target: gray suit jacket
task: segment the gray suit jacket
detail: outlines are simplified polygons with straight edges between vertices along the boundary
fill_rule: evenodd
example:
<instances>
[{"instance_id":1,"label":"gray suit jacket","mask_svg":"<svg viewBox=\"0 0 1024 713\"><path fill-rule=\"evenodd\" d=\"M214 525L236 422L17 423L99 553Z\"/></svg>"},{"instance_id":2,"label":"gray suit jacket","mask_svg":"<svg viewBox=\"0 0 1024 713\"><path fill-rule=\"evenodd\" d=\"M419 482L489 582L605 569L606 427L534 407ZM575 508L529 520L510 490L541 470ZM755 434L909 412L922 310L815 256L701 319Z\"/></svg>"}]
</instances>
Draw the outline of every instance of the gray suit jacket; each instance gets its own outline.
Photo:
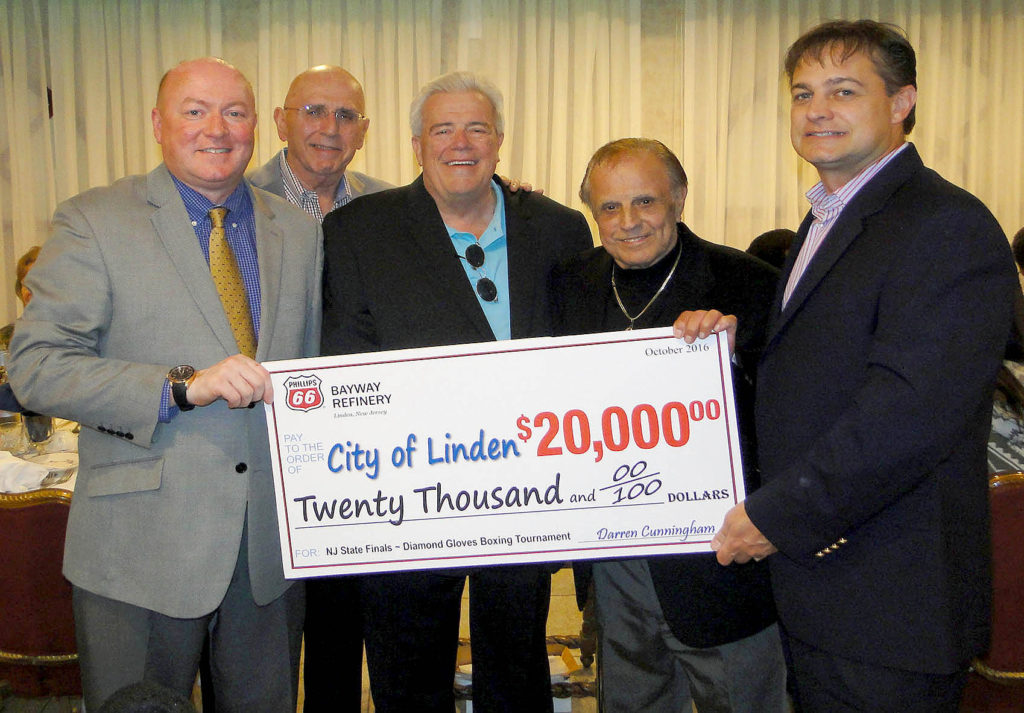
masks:
<instances>
[{"instance_id":1,"label":"gray suit jacket","mask_svg":"<svg viewBox=\"0 0 1024 713\"><path fill-rule=\"evenodd\" d=\"M178 415L168 424L157 423L165 373L177 363L205 368L238 351L185 208L168 170L162 164L148 175L125 178L108 187L90 190L58 206L53 231L28 280L35 297L19 322L12 345L11 383L25 407L82 422L79 474L68 526L64 572L72 583L94 593L177 617L197 617L215 610L228 588L248 514L248 554L253 593L258 603L273 601L290 586L283 578L264 409L228 409L222 401ZM290 204L258 189L252 189L261 287L261 324L256 359L262 361L315 355L319 346L322 236L319 226Z\"/></svg>"},{"instance_id":2,"label":"gray suit jacket","mask_svg":"<svg viewBox=\"0 0 1024 713\"><path fill-rule=\"evenodd\" d=\"M284 181L280 166L280 158L285 149L281 150L263 166L249 174L248 178L253 185L279 196L285 197ZM386 182L355 171L346 171L345 174L354 198L395 187Z\"/></svg>"}]
</instances>

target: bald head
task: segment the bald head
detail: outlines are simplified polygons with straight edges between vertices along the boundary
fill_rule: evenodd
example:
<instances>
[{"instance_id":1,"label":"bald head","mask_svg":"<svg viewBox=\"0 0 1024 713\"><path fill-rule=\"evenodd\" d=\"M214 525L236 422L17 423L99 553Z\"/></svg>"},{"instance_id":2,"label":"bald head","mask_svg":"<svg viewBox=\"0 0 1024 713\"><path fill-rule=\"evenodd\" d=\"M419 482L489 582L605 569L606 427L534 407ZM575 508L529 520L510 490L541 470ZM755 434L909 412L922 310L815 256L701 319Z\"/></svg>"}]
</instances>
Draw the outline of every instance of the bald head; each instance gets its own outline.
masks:
<instances>
[{"instance_id":1,"label":"bald head","mask_svg":"<svg viewBox=\"0 0 1024 713\"><path fill-rule=\"evenodd\" d=\"M194 70L206 67L218 68L235 74L245 86L252 104L254 105L254 94L251 85L245 76L235 67L221 58L213 57L205 57L181 62L165 72L158 85L157 108L159 108L167 86L169 82L172 84L191 74Z\"/></svg>"},{"instance_id":2,"label":"bald head","mask_svg":"<svg viewBox=\"0 0 1024 713\"><path fill-rule=\"evenodd\" d=\"M240 182L253 151L256 116L253 91L247 79L233 66L217 58L207 57L180 63L165 74L158 89L157 104L151 114L155 139L161 146L165 166L174 176L215 203L222 203Z\"/></svg>"},{"instance_id":3,"label":"bald head","mask_svg":"<svg viewBox=\"0 0 1024 713\"><path fill-rule=\"evenodd\" d=\"M355 109L360 114L365 113L365 101L362 86L356 78L342 67L330 65L319 65L310 68L297 75L292 81L285 99L285 106L306 106L309 102L305 99L310 93L323 88L330 88L336 91L344 91L352 104L349 108Z\"/></svg>"},{"instance_id":4,"label":"bald head","mask_svg":"<svg viewBox=\"0 0 1024 713\"><path fill-rule=\"evenodd\" d=\"M291 83L283 107L275 108L274 117L280 139L288 144L287 163L304 187L331 198L356 151L362 148L369 121L365 116L365 101L362 87L357 79L343 68L337 66L319 65L300 73Z\"/></svg>"}]
</instances>

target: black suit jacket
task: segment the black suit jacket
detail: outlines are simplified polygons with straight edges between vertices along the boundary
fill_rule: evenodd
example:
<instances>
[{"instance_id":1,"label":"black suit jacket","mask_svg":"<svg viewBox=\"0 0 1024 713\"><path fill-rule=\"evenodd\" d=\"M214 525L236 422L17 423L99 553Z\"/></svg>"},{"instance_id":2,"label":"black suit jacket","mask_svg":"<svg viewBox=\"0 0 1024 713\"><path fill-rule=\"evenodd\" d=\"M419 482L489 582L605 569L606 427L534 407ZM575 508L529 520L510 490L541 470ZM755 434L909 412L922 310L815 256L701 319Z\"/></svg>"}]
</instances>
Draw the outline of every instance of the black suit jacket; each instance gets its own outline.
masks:
<instances>
[{"instance_id":1,"label":"black suit jacket","mask_svg":"<svg viewBox=\"0 0 1024 713\"><path fill-rule=\"evenodd\" d=\"M324 325L321 350L324 355L467 343L494 340L494 336L452 244L434 200L424 188L422 176L409 185L359 198L325 217ZM550 334L547 279L555 263L594 244L584 216L543 196L521 191L513 194L504 189L512 338L544 336Z\"/></svg>"},{"instance_id":2,"label":"black suit jacket","mask_svg":"<svg viewBox=\"0 0 1024 713\"><path fill-rule=\"evenodd\" d=\"M648 565L665 617L677 639L695 647L716 646L754 634L776 620L766 562L726 568L717 563L713 554L649 557ZM739 251L702 240L681 223L677 226L681 252L677 271L664 292L636 324L637 328L671 325L683 310L716 309L738 317L737 352L739 362L755 366L766 335L768 318L778 273L774 268ZM602 248L592 249L561 264L552 275L555 335L593 333L626 328L628 321L617 307L611 289L612 257ZM734 369L747 492L758 486L752 423L753 392L747 373ZM578 599L582 607L590 577L590 562L575 563Z\"/></svg>"},{"instance_id":3,"label":"black suit jacket","mask_svg":"<svg viewBox=\"0 0 1024 713\"><path fill-rule=\"evenodd\" d=\"M781 552L769 558L780 619L790 636L846 658L913 671L949 674L986 648L990 594L986 454L994 379L1010 329L1013 291L1018 288L1010 251L999 225L981 202L924 167L913 145L907 147L854 197L842 213L781 314L777 295L774 320L759 370L756 411L763 487L748 497L746 507L753 522ZM780 282L780 294L810 225L810 216L803 223Z\"/></svg>"},{"instance_id":4,"label":"black suit jacket","mask_svg":"<svg viewBox=\"0 0 1024 713\"><path fill-rule=\"evenodd\" d=\"M323 355L489 341L495 338L436 207L421 178L406 186L364 196L329 214L324 221L325 246ZM446 678L434 679L435 667L377 666L380 661L395 655L393 647L412 640L417 644L405 657L416 661L424 652L452 660L446 664L454 667L456 631L446 632L452 601L457 609L462 585L450 586L442 578L473 576L470 567L452 571L436 570L364 578L360 596L371 597L384 591L387 602L415 598L415 617L398 616L390 609L369 614L367 629L368 660L379 688L395 698L394 705L435 709L452 694L451 667ZM474 600L488 614L484 617L473 616L474 649L505 652L513 662L497 666L487 665L489 657L473 672L477 697L505 702L514 692L534 710L552 709L543 641L550 581L542 572L545 566L519 566L504 571L501 586L491 586L488 578L470 582ZM540 195L504 191L511 326L512 338L542 336L550 334L548 276L556 262L593 244L584 216Z\"/></svg>"}]
</instances>

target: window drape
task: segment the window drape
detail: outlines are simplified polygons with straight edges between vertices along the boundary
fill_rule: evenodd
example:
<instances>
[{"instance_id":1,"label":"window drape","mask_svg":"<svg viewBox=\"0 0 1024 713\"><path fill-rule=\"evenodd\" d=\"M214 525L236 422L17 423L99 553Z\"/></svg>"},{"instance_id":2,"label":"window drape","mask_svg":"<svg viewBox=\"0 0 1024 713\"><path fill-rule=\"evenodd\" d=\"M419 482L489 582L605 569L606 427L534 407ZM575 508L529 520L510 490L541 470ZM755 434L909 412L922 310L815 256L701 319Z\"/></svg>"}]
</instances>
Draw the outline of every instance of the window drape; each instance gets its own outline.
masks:
<instances>
[{"instance_id":1,"label":"window drape","mask_svg":"<svg viewBox=\"0 0 1024 713\"><path fill-rule=\"evenodd\" d=\"M590 153L610 139L637 134L661 139L680 156L691 182L684 219L703 238L744 248L755 235L776 227L796 227L807 208L802 194L815 180L814 170L795 157L788 139L788 94L780 64L786 48L803 30L824 19L869 17L898 24L906 30L920 57L918 125L912 136L928 165L984 199L1011 236L1024 222L1024 0L485 0L7 0L0 3L0 289L0 324L15 318L17 303L12 290L14 262L31 245L44 242L55 203L83 190L153 168L161 158L148 120L161 74L179 60L213 53L237 65L254 84L260 118L253 169L282 147L271 118L294 74L316 63L341 64L363 81L371 124L366 144L351 167L401 185L418 175L409 142L408 106L418 87L438 74L468 68L489 76L506 95L506 132L499 171L534 182L555 199L581 209L576 191Z\"/></svg>"}]
</instances>

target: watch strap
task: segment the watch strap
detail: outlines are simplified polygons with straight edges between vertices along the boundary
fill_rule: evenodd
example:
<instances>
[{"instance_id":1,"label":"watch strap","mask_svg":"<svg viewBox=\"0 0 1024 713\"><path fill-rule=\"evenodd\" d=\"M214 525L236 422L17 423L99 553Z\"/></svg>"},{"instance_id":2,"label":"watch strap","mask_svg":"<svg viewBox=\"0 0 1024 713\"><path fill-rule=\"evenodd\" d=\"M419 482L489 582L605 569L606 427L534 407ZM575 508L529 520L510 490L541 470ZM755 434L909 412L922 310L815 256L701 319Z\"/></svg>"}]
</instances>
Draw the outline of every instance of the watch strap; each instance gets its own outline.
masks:
<instances>
[{"instance_id":1,"label":"watch strap","mask_svg":"<svg viewBox=\"0 0 1024 713\"><path fill-rule=\"evenodd\" d=\"M189 403L187 399L187 390L189 386L195 378L196 374L194 368L189 365L181 365L171 369L167 376L171 391L171 395L176 405L180 411L188 411L195 408L194 404Z\"/></svg>"},{"instance_id":2,"label":"watch strap","mask_svg":"<svg viewBox=\"0 0 1024 713\"><path fill-rule=\"evenodd\" d=\"M171 381L171 394L176 406L181 411L190 411L196 407L187 401L187 389L189 385L189 381Z\"/></svg>"}]
</instances>

